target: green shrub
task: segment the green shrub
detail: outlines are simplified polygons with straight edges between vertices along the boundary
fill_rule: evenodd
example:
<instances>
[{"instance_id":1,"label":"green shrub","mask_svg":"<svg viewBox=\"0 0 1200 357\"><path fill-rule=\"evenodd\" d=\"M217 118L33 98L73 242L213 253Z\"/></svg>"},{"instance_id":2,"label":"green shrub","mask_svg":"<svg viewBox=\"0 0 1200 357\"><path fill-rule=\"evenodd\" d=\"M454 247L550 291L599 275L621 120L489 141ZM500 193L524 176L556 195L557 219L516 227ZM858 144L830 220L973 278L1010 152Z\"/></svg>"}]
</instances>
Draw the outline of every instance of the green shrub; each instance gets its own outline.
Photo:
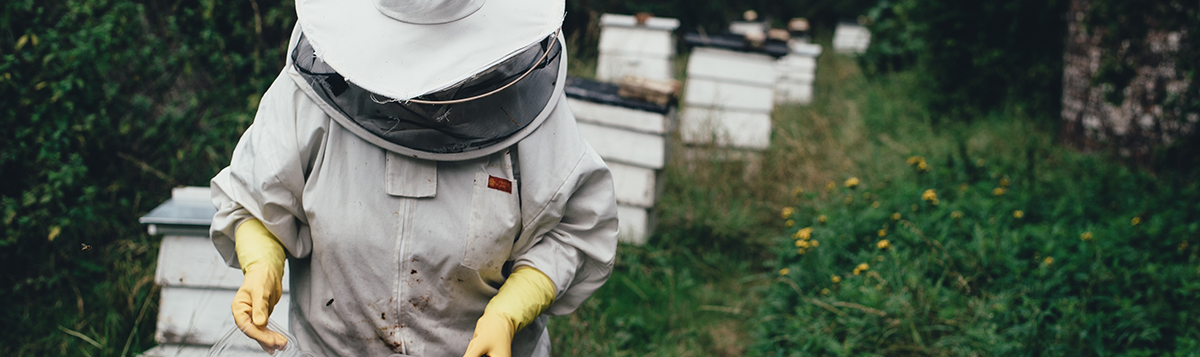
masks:
<instances>
[{"instance_id":1,"label":"green shrub","mask_svg":"<svg viewBox=\"0 0 1200 357\"><path fill-rule=\"evenodd\" d=\"M778 279L766 289L753 354L768 356L817 355L1067 355L1195 355L1200 332L1197 326L1200 267L1200 185L1193 180L1150 176L1094 157L1057 149L1036 141L1009 153L989 152L971 157L965 143L958 152L937 152L893 164L913 166L902 175L849 188L848 182L798 196L797 205L780 214L792 224L776 242Z\"/></svg>"}]
</instances>

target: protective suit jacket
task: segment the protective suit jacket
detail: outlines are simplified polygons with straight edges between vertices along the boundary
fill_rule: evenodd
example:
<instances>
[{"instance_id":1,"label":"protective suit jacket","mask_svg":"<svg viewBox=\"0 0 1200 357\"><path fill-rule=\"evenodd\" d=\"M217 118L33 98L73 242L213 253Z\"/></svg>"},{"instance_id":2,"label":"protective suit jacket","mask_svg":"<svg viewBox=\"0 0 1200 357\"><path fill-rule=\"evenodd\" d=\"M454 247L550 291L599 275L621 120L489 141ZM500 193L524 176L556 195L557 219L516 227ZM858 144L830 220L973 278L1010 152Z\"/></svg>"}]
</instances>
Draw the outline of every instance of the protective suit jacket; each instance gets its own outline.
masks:
<instances>
[{"instance_id":1,"label":"protective suit jacket","mask_svg":"<svg viewBox=\"0 0 1200 357\"><path fill-rule=\"evenodd\" d=\"M246 130L236 148L230 165L212 179L213 201L218 209L210 232L215 245L230 266L238 267L233 234L240 223L252 218L260 219L289 252L291 299L289 328L302 349L326 356L461 356L472 337L475 323L512 268L531 265L547 275L556 287L556 302L533 323L517 333L513 341L513 356L548 356L547 315L569 314L606 281L613 265L617 232L616 210L611 175L602 160L582 138L560 88L549 104L549 116L519 142L483 157L457 161L422 160L382 148L333 119L330 107L319 98L290 63L262 97L254 123Z\"/></svg>"}]
</instances>

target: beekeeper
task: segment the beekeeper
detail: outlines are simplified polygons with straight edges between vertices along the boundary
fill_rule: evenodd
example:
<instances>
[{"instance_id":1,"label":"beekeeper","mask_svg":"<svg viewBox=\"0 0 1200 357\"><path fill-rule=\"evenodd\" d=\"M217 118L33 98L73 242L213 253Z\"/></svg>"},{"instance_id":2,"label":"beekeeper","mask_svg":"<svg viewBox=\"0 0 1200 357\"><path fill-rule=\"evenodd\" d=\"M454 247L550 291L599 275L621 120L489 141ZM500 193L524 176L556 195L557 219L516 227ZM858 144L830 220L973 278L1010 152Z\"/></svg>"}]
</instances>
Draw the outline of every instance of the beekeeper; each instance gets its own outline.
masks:
<instances>
[{"instance_id":1,"label":"beekeeper","mask_svg":"<svg viewBox=\"0 0 1200 357\"><path fill-rule=\"evenodd\" d=\"M218 208L211 230L213 242L229 265L242 268L246 278L231 305L236 324L267 349L291 343L322 356L509 356L548 356L547 315L569 314L606 281L614 260L617 226L612 179L607 167L580 135L563 95L566 61L560 29L564 13L564 0L297 0L298 21L289 46L286 67L262 97L255 120L240 139L229 166L212 179L213 201ZM297 341L288 341L264 326L280 296L285 259L290 267L290 329Z\"/></svg>"}]
</instances>

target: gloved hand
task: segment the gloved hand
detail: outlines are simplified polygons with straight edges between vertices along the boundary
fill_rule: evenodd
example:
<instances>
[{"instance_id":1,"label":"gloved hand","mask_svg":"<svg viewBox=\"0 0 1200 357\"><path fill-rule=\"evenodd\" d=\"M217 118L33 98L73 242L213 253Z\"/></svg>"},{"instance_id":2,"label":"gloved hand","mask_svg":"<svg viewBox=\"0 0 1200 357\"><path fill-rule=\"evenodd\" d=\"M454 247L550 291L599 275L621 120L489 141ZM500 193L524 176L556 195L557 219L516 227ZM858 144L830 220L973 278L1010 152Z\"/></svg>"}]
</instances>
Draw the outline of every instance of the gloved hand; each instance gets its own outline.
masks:
<instances>
[{"instance_id":1,"label":"gloved hand","mask_svg":"<svg viewBox=\"0 0 1200 357\"><path fill-rule=\"evenodd\" d=\"M235 249L244 274L244 280L233 300L231 306L235 324L249 337L259 342L264 351L272 353L277 350L282 350L288 341L282 334L269 330L266 325L271 312L280 299L282 292L282 278L286 256L284 248L258 219L250 219L239 226L235 233Z\"/></svg>"},{"instance_id":2,"label":"gloved hand","mask_svg":"<svg viewBox=\"0 0 1200 357\"><path fill-rule=\"evenodd\" d=\"M508 278L486 307L483 315L477 322L473 337L463 357L511 357L511 345L514 334L531 322L553 303L555 296L555 290L552 282L543 272L531 267L518 267Z\"/></svg>"}]
</instances>

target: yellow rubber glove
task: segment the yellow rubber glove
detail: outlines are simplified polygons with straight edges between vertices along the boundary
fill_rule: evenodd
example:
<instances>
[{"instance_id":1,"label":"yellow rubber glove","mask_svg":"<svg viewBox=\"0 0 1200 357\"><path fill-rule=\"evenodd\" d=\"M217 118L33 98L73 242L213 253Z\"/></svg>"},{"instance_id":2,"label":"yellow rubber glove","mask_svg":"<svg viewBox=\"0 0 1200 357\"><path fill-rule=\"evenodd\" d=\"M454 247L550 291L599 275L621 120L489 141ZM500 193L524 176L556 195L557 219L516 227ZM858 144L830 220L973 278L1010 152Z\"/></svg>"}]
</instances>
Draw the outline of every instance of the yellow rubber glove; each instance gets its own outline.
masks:
<instances>
[{"instance_id":1,"label":"yellow rubber glove","mask_svg":"<svg viewBox=\"0 0 1200 357\"><path fill-rule=\"evenodd\" d=\"M267 322L270 314L282 295L282 279L286 257L285 249L258 219L250 219L239 226L235 233L235 249L244 274L244 280L233 300L231 306L235 323L247 336L259 342L264 351L272 353L277 350L282 350L288 341L283 335L267 328Z\"/></svg>"},{"instance_id":2,"label":"yellow rubber glove","mask_svg":"<svg viewBox=\"0 0 1200 357\"><path fill-rule=\"evenodd\" d=\"M552 282L543 272L531 267L518 267L508 278L486 307L483 315L477 322L473 337L463 357L511 357L511 345L514 334L531 322L553 303L555 296L555 290Z\"/></svg>"}]
</instances>

